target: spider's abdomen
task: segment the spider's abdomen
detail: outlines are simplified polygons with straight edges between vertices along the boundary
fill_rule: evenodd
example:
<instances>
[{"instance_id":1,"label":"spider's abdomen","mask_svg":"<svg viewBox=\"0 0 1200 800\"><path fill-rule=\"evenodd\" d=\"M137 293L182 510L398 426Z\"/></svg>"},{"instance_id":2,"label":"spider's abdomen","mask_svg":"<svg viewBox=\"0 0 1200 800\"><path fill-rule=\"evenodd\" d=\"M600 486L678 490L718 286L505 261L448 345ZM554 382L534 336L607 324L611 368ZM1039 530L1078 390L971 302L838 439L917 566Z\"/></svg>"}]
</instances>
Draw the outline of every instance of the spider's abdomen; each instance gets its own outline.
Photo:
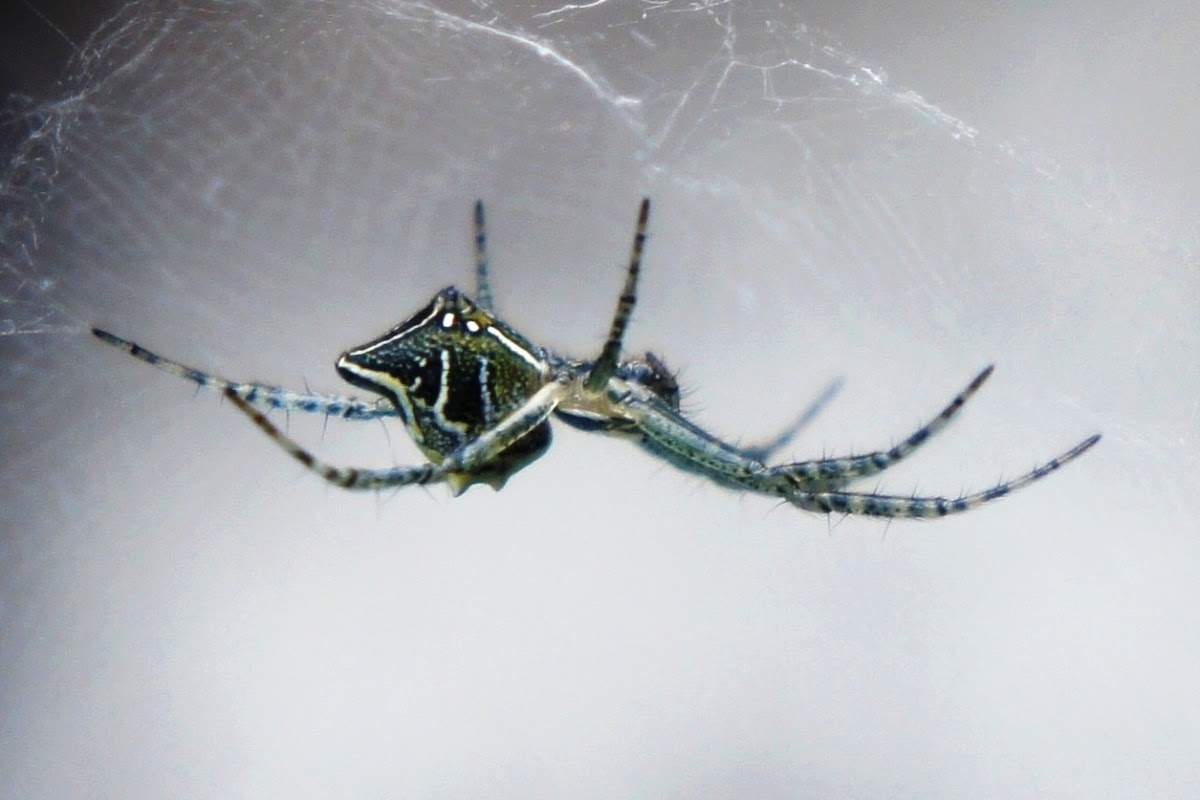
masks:
<instances>
[{"instance_id":1,"label":"spider's abdomen","mask_svg":"<svg viewBox=\"0 0 1200 800\"><path fill-rule=\"evenodd\" d=\"M339 372L348 382L383 395L394 403L415 443L436 462L489 429L528 399L544 384L550 371L540 350L507 325L480 308L451 286L438 293L427 306L376 340L344 353L336 364ZM508 449L519 450L523 461L545 449L549 441L549 427L545 424Z\"/></svg>"}]
</instances>

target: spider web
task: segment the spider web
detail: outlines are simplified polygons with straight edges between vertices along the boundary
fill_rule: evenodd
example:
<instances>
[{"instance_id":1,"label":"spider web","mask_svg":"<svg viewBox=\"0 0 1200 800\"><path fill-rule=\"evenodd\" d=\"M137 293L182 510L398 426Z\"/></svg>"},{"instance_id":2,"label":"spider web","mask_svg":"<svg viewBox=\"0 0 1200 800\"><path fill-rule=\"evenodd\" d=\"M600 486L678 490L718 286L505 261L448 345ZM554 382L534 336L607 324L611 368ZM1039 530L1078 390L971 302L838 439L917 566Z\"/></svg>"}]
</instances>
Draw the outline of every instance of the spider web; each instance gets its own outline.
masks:
<instances>
[{"instance_id":1,"label":"spider web","mask_svg":"<svg viewBox=\"0 0 1200 800\"><path fill-rule=\"evenodd\" d=\"M11 103L4 122L17 136L0 174L0 331L6 439L0 556L1 739L0 794L413 794L705 794L1014 794L1069 786L1083 794L1168 792L1198 744L1196 682L1128 655L1141 648L1161 664L1195 662L1198 638L1160 621L1197 603L1194 479L1200 419L1200 275L1197 268L1195 116L1195 15L1169 5L987 13L933 7L889 20L869 5L650 1L510 4L462 0L127 2L80 46L54 99ZM939 707L958 675L954 652L989 653L967 625L1005 620L971 592L992 579L988 562L926 598L907 598L906 561L838 576L790 563L836 563L793 550L810 529L784 508L763 519L744 501L659 474L650 490L595 470L625 452L566 435L558 466L521 473L502 496L380 506L311 489L312 505L297 506L278 455L215 401L187 403L178 387L94 343L86 328L99 323L172 357L228 375L338 391L329 363L338 349L377 334L446 283L469 279L471 202L485 199L499 312L534 340L584 357L604 335L640 196L655 200L642 297L629 346L660 350L696 389L691 409L720 432L762 434L838 375L849 387L808 438L812 450L877 447L935 408L989 358L1000 362L990 401L954 429L967 440L888 480L892 489L951 493L1016 471L1098 429L1106 441L1037 498L929 543L941 560L915 574L933 583L981 554L946 549L993 526L1007 535L1046 520L1000 574L1026 576L1029 563L1082 563L1067 578L1035 566L1025 607L1060 615L1005 642L1018 651L1053 650L1044 660L1007 664L1015 676L1062 675L1016 696L967 658L968 687ZM477 673L437 636L465 629L505 653L504 620L471 626L471 602L490 608L505 574L567 597L562 607L640 656L594 651L618 690L600 689L584 656L527 687L515 673ZM254 575L299 569L297 551L365 586L405 586L374 622L446 650L410 666L413 685L452 686L429 701L390 683L413 644L348 632L323 608L304 636L244 620L238 600L212 600L215 585L269 607L288 591ZM679 614L715 619L712 637L666 639L707 666L696 680L657 648L676 595L644 591L663 575L618 561L623 550L671 564L696 549L746 579L721 583L722 570L684 560L723 589L678 595ZM338 683L340 670L299 678L277 649L324 663L323 638L396 656L362 680L403 711L367 721L344 709L377 700ZM594 607L554 570L495 568L592 532L607 554L560 551L582 574L629 582L612 607ZM338 463L414 457L401 441L381 451L379 427L323 433L320 420L290 422ZM575 620L529 624L533 599L506 620L529 653L573 636ZM241 658L244 706L214 690L198 665L229 671L213 652ZM159 605L175 616L149 624L167 655L148 654L129 620ZM714 537L747 520L782 533L769 544L743 535L718 555ZM734 661L710 663L708 648L728 648L768 678L747 688ZM312 579L322 600L353 617L359 595ZM405 615L445 586L462 588L420 626ZM268 690L282 674L307 693L303 714ZM575 706L578 680L611 709L647 703L647 715ZM486 539L444 544L411 535L484 528ZM1144 686L1097 710L1084 694L1109 694L1126 679ZM812 671L829 704L803 697L792 678ZM730 612L710 597L744 594L765 604ZM545 688L544 703L505 711L504 692L525 699ZM611 526L613 492L638 524ZM885 661L932 659L893 680ZM365 567L337 569L352 547L370 550ZM394 767L392 754L408 747L427 767ZM1134 556L1125 541L1147 528L1153 544ZM1166 765L1157 777L1132 767L1144 757ZM162 711L171 692L195 715ZM773 624L797 637L783 656ZM125 716L108 707L102 690L129 704ZM563 499L596 494L591 512ZM331 534L343 551L309 550ZM1091 613L1116 616L1107 636ZM219 579L198 578L224 557ZM763 564L737 562L758 546ZM655 685L641 667L681 686ZM494 735L514 724L514 745Z\"/></svg>"}]
</instances>

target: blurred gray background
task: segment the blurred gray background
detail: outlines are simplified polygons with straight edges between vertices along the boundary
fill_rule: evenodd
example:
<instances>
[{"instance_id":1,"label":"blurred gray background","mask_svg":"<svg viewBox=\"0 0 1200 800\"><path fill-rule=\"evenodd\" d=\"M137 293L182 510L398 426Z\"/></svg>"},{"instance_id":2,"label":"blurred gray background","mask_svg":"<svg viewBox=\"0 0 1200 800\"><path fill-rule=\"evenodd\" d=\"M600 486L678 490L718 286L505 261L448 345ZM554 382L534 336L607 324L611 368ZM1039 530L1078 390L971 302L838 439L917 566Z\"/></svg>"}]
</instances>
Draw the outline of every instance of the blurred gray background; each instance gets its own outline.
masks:
<instances>
[{"instance_id":1,"label":"blurred gray background","mask_svg":"<svg viewBox=\"0 0 1200 800\"><path fill-rule=\"evenodd\" d=\"M133 1L92 22L55 3L18 6L0 68L7 90L0 254L0 415L0 797L1192 797L1200 783L1200 526L1196 496L1200 418L1200 147L1200 13L1192 3L941 4L609 2ZM411 313L448 282L470 286L469 207L487 201L494 283L502 316L536 341L584 358L599 348L619 288L639 197L656 203L630 350L655 349L680 371L692 415L733 440L769 435L837 376L845 389L791 450L795 458L879 448L909 433L991 361L998 371L951 429L869 489L950 495L1014 476L1097 430L1106 438L1084 458L1034 487L963 517L927 523L825 518L714 487L664 466L627 444L558 427L555 447L498 493L414 489L378 497L342 492L305 473L226 404L99 344L85 330L98 323L162 353L227 376L342 392L332 359ZM291 434L334 462L373 467L419 458L401 427L290 417Z\"/></svg>"}]
</instances>

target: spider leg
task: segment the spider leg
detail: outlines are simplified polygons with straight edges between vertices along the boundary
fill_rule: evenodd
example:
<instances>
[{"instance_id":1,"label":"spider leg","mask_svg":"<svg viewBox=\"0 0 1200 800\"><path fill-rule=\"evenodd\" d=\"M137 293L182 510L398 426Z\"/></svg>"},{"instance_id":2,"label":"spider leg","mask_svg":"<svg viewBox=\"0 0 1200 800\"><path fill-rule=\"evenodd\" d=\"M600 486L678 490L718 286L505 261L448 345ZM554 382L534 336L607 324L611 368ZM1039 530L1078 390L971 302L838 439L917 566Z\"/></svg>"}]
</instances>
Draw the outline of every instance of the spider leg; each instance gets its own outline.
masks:
<instances>
[{"instance_id":1,"label":"spider leg","mask_svg":"<svg viewBox=\"0 0 1200 800\"><path fill-rule=\"evenodd\" d=\"M770 493L780 494L802 490L817 492L838 488L850 480L875 474L903 459L933 435L943 429L992 372L991 365L978 374L931 422L889 450L859 456L809 461L766 467L759 456L775 442L764 448L740 448L722 441L672 410L642 387L631 387L622 402L642 436L644 446L663 455L683 469L702 472L719 481ZM745 481L752 478L755 486L746 487ZM786 443L788 430L782 438Z\"/></svg>"},{"instance_id":2,"label":"spider leg","mask_svg":"<svg viewBox=\"0 0 1200 800\"><path fill-rule=\"evenodd\" d=\"M295 391L267 384L234 382L182 364L154 353L135 343L98 328L92 328L92 333L102 341L117 348L146 363L172 375L192 381L200 387L208 388L228 394L232 392L238 398L255 407L324 414L349 420L364 420L397 416L396 410L387 400L365 401L354 398Z\"/></svg>"},{"instance_id":3,"label":"spider leg","mask_svg":"<svg viewBox=\"0 0 1200 800\"><path fill-rule=\"evenodd\" d=\"M650 207L649 198L643 198L638 216L630 261L627 271L625 283L617 305L608 336L600 355L593 364L585 384L589 390L599 391L615 373L618 364L624 334L637 301L637 287Z\"/></svg>"},{"instance_id":4,"label":"spider leg","mask_svg":"<svg viewBox=\"0 0 1200 800\"><path fill-rule=\"evenodd\" d=\"M969 510L1013 492L1043 478L1084 453L1100 440L1100 435L1096 434L1084 440L1066 452L1011 481L1001 483L990 489L953 499L941 497L910 497L864 493L853 493L834 491L822 491L816 492L797 490L785 495L786 499L799 508L828 514L835 513L865 515L889 518L921 518L940 517Z\"/></svg>"},{"instance_id":5,"label":"spider leg","mask_svg":"<svg viewBox=\"0 0 1200 800\"><path fill-rule=\"evenodd\" d=\"M797 507L817 512L857 514L887 517L934 517L968 510L1021 488L1049 474L1088 450L1101 438L1097 433L1058 457L1011 481L999 484L991 489L953 499L938 497L910 497L835 491L818 484L814 490L812 481L783 467L769 468L684 418L643 387L629 386L626 395L614 400L639 436L642 446L682 469L708 478L721 485L783 498ZM948 419L961 404L961 394L940 416ZM978 378L971 384L978 389Z\"/></svg>"},{"instance_id":6,"label":"spider leg","mask_svg":"<svg viewBox=\"0 0 1200 800\"><path fill-rule=\"evenodd\" d=\"M292 439L266 417L263 412L253 407L232 389L226 389L225 396L261 430L300 463L333 484L346 489L378 489L445 482L460 490L470 485L472 473L490 464L508 447L543 423L558 403L564 390L561 383L550 383L543 387L521 406L479 437L450 454L442 462L377 469L367 468L340 467L322 460Z\"/></svg>"},{"instance_id":7,"label":"spider leg","mask_svg":"<svg viewBox=\"0 0 1200 800\"><path fill-rule=\"evenodd\" d=\"M786 464L768 468L768 473L787 477L796 488L816 492L834 490L853 480L874 475L892 466L909 455L934 435L942 430L957 414L969 398L976 393L993 371L994 366L990 365L983 370L928 423L901 442L886 451L878 451L862 455L814 460Z\"/></svg>"},{"instance_id":8,"label":"spider leg","mask_svg":"<svg viewBox=\"0 0 1200 800\"><path fill-rule=\"evenodd\" d=\"M638 435L641 446L683 470L702 475L720 484L736 488L747 488L747 482L758 480L769 473L761 461L747 455L739 448L721 440L684 417L645 387L627 384L625 394L612 401L620 408L627 427L620 428L620 432L632 432ZM782 487L787 479L773 475L772 479Z\"/></svg>"},{"instance_id":9,"label":"spider leg","mask_svg":"<svg viewBox=\"0 0 1200 800\"><path fill-rule=\"evenodd\" d=\"M401 487L415 484L423 485L444 480L446 475L439 465L428 463L411 466L401 466L384 469L364 469L340 467L321 460L285 434L266 417L264 413L251 405L230 388L225 390L225 396L270 438L302 464L328 481L343 488L354 489L374 489L388 487Z\"/></svg>"},{"instance_id":10,"label":"spider leg","mask_svg":"<svg viewBox=\"0 0 1200 800\"><path fill-rule=\"evenodd\" d=\"M770 439L757 445L741 446L737 448L743 456L764 463L793 440L798 433L808 426L839 392L844 382L840 377L829 383L789 426Z\"/></svg>"},{"instance_id":11,"label":"spider leg","mask_svg":"<svg viewBox=\"0 0 1200 800\"><path fill-rule=\"evenodd\" d=\"M479 307L488 312L493 311L493 298L490 285L489 272L489 266L486 249L486 232L483 201L478 198L474 206L473 225L475 256L476 288L475 300Z\"/></svg>"}]
</instances>

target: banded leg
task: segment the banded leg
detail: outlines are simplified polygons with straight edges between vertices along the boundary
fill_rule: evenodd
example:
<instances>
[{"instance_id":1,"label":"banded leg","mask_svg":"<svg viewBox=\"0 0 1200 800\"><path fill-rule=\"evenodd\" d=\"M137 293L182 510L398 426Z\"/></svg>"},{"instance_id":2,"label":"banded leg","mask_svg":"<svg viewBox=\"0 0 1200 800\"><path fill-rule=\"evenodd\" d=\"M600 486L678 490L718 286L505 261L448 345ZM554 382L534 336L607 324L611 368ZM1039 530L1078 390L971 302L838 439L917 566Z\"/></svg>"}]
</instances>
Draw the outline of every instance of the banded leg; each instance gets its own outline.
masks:
<instances>
[{"instance_id":1,"label":"banded leg","mask_svg":"<svg viewBox=\"0 0 1200 800\"><path fill-rule=\"evenodd\" d=\"M624 334L637 301L637 287L650 207L649 198L643 198L638 215L630 262L627 271L625 283L617 305L608 336L600 355L593 364L585 386L592 391L597 391L604 387L615 371L618 364Z\"/></svg>"},{"instance_id":2,"label":"banded leg","mask_svg":"<svg viewBox=\"0 0 1200 800\"><path fill-rule=\"evenodd\" d=\"M99 339L150 365L170 374L193 382L202 387L233 395L253 406L261 408L324 414L349 420L367 420L397 416L396 410L387 400L365 401L349 397L331 396L308 392L299 392L268 384L234 382L182 364L154 353L135 343L98 328L93 328L92 333Z\"/></svg>"},{"instance_id":3,"label":"banded leg","mask_svg":"<svg viewBox=\"0 0 1200 800\"><path fill-rule=\"evenodd\" d=\"M864 493L795 491L784 495L785 499L799 508L822 513L839 513L894 518L921 518L940 517L969 510L1006 495L1043 478L1081 455L1097 443L1101 437L1098 433L1081 442L1066 452L1014 480L999 484L991 489L953 499L941 497L909 497Z\"/></svg>"},{"instance_id":4,"label":"banded leg","mask_svg":"<svg viewBox=\"0 0 1200 800\"><path fill-rule=\"evenodd\" d=\"M335 466L319 458L285 434L260 411L253 407L232 390L226 390L225 396L272 440L303 465L333 484L346 489L378 489L430 484L445 481L457 487L470 485L471 472L486 466L509 446L544 422L559 401L563 391L562 384L552 383L545 386L493 428L448 456L440 463L372 469Z\"/></svg>"},{"instance_id":5,"label":"banded leg","mask_svg":"<svg viewBox=\"0 0 1200 800\"><path fill-rule=\"evenodd\" d=\"M954 499L938 497L909 497L822 489L814 490L800 477L789 474L784 468L767 468L758 461L744 456L740 450L723 442L676 413L645 391L639 394L633 392L619 401L630 421L642 436L642 445L684 470L704 476L719 484L757 493L781 497L799 508L824 513L835 512L886 517L933 517L965 511L1010 493L1040 479L1083 454L1100 440L1099 434L1088 438L1058 457L1011 481L1000 484L988 490ZM960 404L957 398L947 408L951 416Z\"/></svg>"},{"instance_id":6,"label":"banded leg","mask_svg":"<svg viewBox=\"0 0 1200 800\"><path fill-rule=\"evenodd\" d=\"M889 450L858 456L808 461L769 467L763 465L759 448L740 448L722 441L652 398L633 393L623 401L631 415L633 422L645 438L643 444L684 469L705 474L721 482L731 483L753 491L783 495L799 491L822 492L838 488L851 480L876 474L900 461L945 427L989 376L993 368L989 366L978 374L931 422Z\"/></svg>"},{"instance_id":7,"label":"banded leg","mask_svg":"<svg viewBox=\"0 0 1200 800\"><path fill-rule=\"evenodd\" d=\"M802 412L793 423L770 439L757 445L740 446L736 448L744 457L765 463L775 454L784 448L824 410L841 389L844 382L839 378L829 383L822 391Z\"/></svg>"},{"instance_id":8,"label":"banded leg","mask_svg":"<svg viewBox=\"0 0 1200 800\"><path fill-rule=\"evenodd\" d=\"M488 312L493 311L493 298L490 285L489 266L486 249L486 231L483 201L477 199L474 208L473 225L475 256L476 290L475 300L479 307Z\"/></svg>"},{"instance_id":9,"label":"banded leg","mask_svg":"<svg viewBox=\"0 0 1200 800\"><path fill-rule=\"evenodd\" d=\"M786 478L796 490L819 492L837 489L850 481L877 474L899 462L940 431L955 417L969 398L974 395L991 374L994 367L990 364L976 376L965 389L955 396L945 408L927 424L900 443L885 451L878 451L863 455L804 461L767 468L768 475Z\"/></svg>"}]
</instances>

